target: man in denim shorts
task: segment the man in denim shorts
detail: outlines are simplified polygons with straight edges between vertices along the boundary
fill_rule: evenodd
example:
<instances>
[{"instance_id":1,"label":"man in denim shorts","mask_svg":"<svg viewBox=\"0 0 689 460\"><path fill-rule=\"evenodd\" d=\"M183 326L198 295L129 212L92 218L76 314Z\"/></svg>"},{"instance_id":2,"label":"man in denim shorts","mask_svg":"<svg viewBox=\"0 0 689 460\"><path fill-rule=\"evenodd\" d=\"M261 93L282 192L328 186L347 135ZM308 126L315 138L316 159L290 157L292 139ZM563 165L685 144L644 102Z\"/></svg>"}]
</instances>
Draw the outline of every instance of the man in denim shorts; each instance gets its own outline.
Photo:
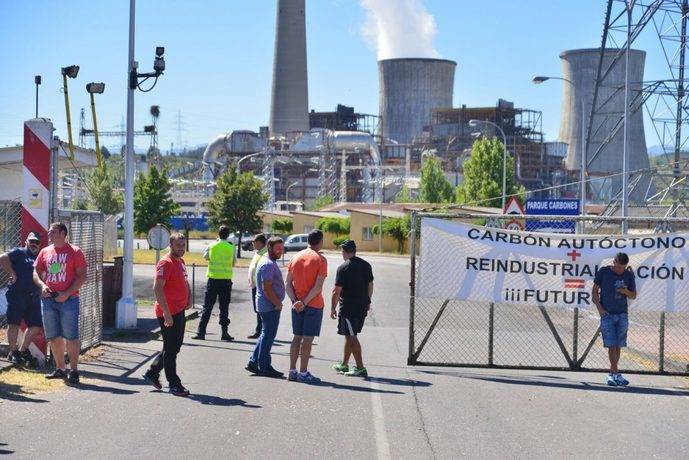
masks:
<instances>
[{"instance_id":1,"label":"man in denim shorts","mask_svg":"<svg viewBox=\"0 0 689 460\"><path fill-rule=\"evenodd\" d=\"M42 312L44 332L56 364L56 369L45 377L49 379L67 378L70 384L79 384L78 362L80 350L79 333L79 290L86 279L86 260L80 248L70 244L66 241L68 230L64 223L54 223L49 227L48 238L51 244L40 251L34 264L34 281L41 291ZM70 372L67 376L64 357L65 341L70 363Z\"/></svg>"},{"instance_id":2,"label":"man in denim shorts","mask_svg":"<svg viewBox=\"0 0 689 460\"><path fill-rule=\"evenodd\" d=\"M595 276L592 294L593 301L596 306L600 316L600 328L604 346L608 351L610 363L610 373L605 382L610 386L625 386L630 383L619 373L618 366L622 347L627 347L628 313L628 299L636 299L635 275L628 265L629 261L627 254L620 252L615 257L612 266L606 266L599 269Z\"/></svg>"}]
</instances>

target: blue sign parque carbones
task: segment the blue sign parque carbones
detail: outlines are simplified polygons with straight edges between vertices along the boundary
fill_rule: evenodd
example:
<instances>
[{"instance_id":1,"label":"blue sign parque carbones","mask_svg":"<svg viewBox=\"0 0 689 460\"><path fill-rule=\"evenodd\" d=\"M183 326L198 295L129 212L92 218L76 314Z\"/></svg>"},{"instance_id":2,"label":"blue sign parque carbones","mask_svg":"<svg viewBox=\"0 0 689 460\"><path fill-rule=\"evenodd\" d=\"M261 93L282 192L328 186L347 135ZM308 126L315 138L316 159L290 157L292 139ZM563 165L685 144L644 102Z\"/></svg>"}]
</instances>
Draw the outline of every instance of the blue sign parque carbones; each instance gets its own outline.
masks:
<instances>
[{"instance_id":1,"label":"blue sign parque carbones","mask_svg":"<svg viewBox=\"0 0 689 460\"><path fill-rule=\"evenodd\" d=\"M527 200L525 204L525 215L554 216L552 215L563 216L575 216L580 214L579 204L579 200L575 199L545 199L541 200L536 199L532 200ZM576 229L576 225L575 221L556 221L527 219L525 231L556 233L575 233Z\"/></svg>"}]
</instances>

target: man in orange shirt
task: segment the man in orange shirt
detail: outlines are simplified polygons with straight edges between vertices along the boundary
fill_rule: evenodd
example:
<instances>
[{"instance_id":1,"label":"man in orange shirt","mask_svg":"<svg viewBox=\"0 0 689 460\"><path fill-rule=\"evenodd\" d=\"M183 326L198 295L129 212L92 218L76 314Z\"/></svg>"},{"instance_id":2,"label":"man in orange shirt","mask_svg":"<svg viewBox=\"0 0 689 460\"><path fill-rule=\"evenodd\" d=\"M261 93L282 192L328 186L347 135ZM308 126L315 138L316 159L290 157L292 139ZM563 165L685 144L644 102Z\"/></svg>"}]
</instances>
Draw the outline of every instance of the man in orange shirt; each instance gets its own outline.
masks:
<instances>
[{"instance_id":1,"label":"man in orange shirt","mask_svg":"<svg viewBox=\"0 0 689 460\"><path fill-rule=\"evenodd\" d=\"M155 301L155 313L161 328L161 332L163 340L163 350L153 361L149 369L144 375L144 379L158 390L163 389L159 379L160 372L164 369L169 385L169 390L172 395L185 397L189 396L189 392L182 384L176 369L176 359L183 343L185 328L185 310L190 308L190 291L185 264L182 258L185 252L186 241L185 236L179 233L173 233L170 237L170 248L169 253L162 257L156 266L156 272L154 284Z\"/></svg>"},{"instance_id":2,"label":"man in orange shirt","mask_svg":"<svg viewBox=\"0 0 689 460\"><path fill-rule=\"evenodd\" d=\"M290 369L287 380L312 383L320 381L308 371L308 364L314 337L320 334L324 305L324 301L321 293L324 281L327 275L327 260L319 253L323 244L323 233L319 230L312 230L308 236L308 248L296 254L289 262L286 283L286 291L292 302L292 325L294 337L290 348ZM298 372L296 368L296 363L301 353L301 364Z\"/></svg>"}]
</instances>

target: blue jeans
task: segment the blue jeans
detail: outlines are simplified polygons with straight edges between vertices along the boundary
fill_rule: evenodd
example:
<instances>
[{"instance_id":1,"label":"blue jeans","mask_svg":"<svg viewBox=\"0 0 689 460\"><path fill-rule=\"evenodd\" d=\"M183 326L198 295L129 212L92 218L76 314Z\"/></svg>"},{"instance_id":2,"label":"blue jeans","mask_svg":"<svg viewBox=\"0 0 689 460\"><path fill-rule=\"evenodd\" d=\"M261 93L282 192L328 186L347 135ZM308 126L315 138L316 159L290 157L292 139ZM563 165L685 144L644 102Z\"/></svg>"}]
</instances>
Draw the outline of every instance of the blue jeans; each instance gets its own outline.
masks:
<instances>
[{"instance_id":1,"label":"blue jeans","mask_svg":"<svg viewBox=\"0 0 689 460\"><path fill-rule=\"evenodd\" d=\"M62 337L68 340L75 340L79 339L79 297L70 297L65 302L59 303L51 298L41 298L42 308L43 326L46 340Z\"/></svg>"},{"instance_id":2,"label":"blue jeans","mask_svg":"<svg viewBox=\"0 0 689 460\"><path fill-rule=\"evenodd\" d=\"M256 364L260 371L268 371L271 367L271 349L275 339L280 319L281 310L273 310L266 312L259 312L262 322L262 329L261 334L257 341L252 357L250 359L250 363Z\"/></svg>"},{"instance_id":3,"label":"blue jeans","mask_svg":"<svg viewBox=\"0 0 689 460\"><path fill-rule=\"evenodd\" d=\"M600 326L604 347L608 348L613 347L627 347L628 318L628 313L621 313L617 314L609 313L601 318L600 322Z\"/></svg>"}]
</instances>

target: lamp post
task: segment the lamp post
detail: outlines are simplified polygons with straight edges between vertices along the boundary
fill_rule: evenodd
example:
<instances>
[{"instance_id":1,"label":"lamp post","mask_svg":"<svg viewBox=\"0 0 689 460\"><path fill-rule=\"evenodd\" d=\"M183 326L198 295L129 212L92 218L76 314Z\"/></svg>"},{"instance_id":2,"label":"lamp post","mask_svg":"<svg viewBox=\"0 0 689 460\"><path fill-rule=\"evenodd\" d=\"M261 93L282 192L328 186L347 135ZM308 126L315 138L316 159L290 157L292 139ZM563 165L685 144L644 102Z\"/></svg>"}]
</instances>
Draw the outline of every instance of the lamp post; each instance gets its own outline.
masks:
<instances>
[{"instance_id":1,"label":"lamp post","mask_svg":"<svg viewBox=\"0 0 689 460\"><path fill-rule=\"evenodd\" d=\"M252 158L266 153L265 151L262 151L258 152L246 155L238 159L237 163L236 164L238 174L240 172L240 166L242 162L250 158Z\"/></svg>"},{"instance_id":2,"label":"lamp post","mask_svg":"<svg viewBox=\"0 0 689 460\"><path fill-rule=\"evenodd\" d=\"M74 149L71 125L71 119L68 90L68 78L75 79L79 72L79 65L72 65L61 68L61 72L63 79L63 90L65 102L66 116L67 123L70 158L74 159Z\"/></svg>"},{"instance_id":3,"label":"lamp post","mask_svg":"<svg viewBox=\"0 0 689 460\"><path fill-rule=\"evenodd\" d=\"M300 184L298 183L300 182L295 182L289 185L288 186L286 190L286 198L288 209L289 211L289 190L293 187Z\"/></svg>"},{"instance_id":4,"label":"lamp post","mask_svg":"<svg viewBox=\"0 0 689 460\"><path fill-rule=\"evenodd\" d=\"M36 75L34 78L35 88L35 118L38 118L38 98L39 86L41 83L42 79L40 75Z\"/></svg>"},{"instance_id":5,"label":"lamp post","mask_svg":"<svg viewBox=\"0 0 689 460\"><path fill-rule=\"evenodd\" d=\"M484 120L479 120L473 119L469 121L469 126L473 127L477 127L481 124L485 124L490 125L496 128L501 134L503 138L503 163L502 186L502 208L503 212L505 211L506 195L506 170L507 148L507 143L505 134L503 130L497 124L490 121Z\"/></svg>"},{"instance_id":6,"label":"lamp post","mask_svg":"<svg viewBox=\"0 0 689 460\"><path fill-rule=\"evenodd\" d=\"M97 162L99 167L102 166L102 157L100 149L95 104L95 99L94 94L101 94L104 92L105 84L103 83L90 83L86 85L86 89L90 96L90 100L91 104L94 134L96 153Z\"/></svg>"},{"instance_id":7,"label":"lamp post","mask_svg":"<svg viewBox=\"0 0 689 460\"><path fill-rule=\"evenodd\" d=\"M585 106L584 97L581 98L581 138L580 140L581 148L580 185L580 215L585 216L586 178L587 161L586 156L586 127ZM551 79L563 81L571 85L574 90L576 87L572 81L566 78L560 77L538 76L534 76L532 80L533 84L540 84ZM580 232L584 233L584 222L583 219L580 223Z\"/></svg>"}]
</instances>

